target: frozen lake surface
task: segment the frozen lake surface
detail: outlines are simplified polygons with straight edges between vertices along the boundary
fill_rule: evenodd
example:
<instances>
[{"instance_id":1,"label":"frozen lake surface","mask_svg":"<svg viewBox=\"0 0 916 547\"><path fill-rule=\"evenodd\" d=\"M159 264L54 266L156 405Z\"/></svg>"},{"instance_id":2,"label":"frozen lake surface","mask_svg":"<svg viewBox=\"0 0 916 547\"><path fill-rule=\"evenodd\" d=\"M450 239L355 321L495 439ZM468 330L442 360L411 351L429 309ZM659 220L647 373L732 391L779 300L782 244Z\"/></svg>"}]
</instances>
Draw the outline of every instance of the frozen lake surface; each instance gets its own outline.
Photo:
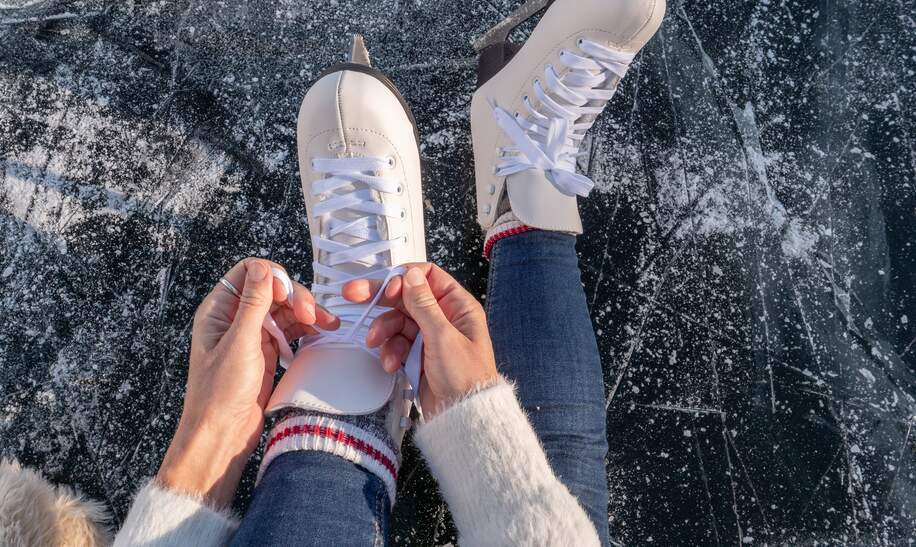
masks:
<instances>
[{"instance_id":1,"label":"frozen lake surface","mask_svg":"<svg viewBox=\"0 0 916 547\"><path fill-rule=\"evenodd\" d=\"M916 0L670 0L664 27L639 57L592 133L581 166L598 188L581 206L587 233L578 241L584 280L607 374L611 534L627 545L831 544L900 545L916 543L916 198ZM413 106L422 137L429 256L482 296L486 270L475 212L468 113L476 62L470 43L517 5L519 0L237 1L131 2L0 0L0 451L106 502L123 518L135 488L156 469L180 414L193 309L222 272L245 255L269 256L306 281L311 276L308 232L297 172L294 123L300 99L323 67L343 59L351 32L363 33L375 64L390 75ZM395 545L447 544L454 533L432 481L413 450L408 450L396 512ZM237 507L244 509L254 476L251 465Z\"/></svg>"}]
</instances>

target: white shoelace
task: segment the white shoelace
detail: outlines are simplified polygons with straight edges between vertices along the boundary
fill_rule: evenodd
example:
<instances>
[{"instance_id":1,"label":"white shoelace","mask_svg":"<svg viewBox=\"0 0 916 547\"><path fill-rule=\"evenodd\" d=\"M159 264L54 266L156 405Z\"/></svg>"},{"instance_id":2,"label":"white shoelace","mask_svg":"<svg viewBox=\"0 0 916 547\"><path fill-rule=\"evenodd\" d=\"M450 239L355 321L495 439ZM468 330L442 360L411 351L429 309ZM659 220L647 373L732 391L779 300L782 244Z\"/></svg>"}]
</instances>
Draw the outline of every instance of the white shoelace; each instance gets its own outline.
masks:
<instances>
[{"instance_id":1,"label":"white shoelace","mask_svg":"<svg viewBox=\"0 0 916 547\"><path fill-rule=\"evenodd\" d=\"M523 98L529 114L524 117L519 113L513 115L496 105L491 103L497 123L510 138L515 145L499 149L502 160L496 167L495 175L503 177L531 169L543 170L547 178L562 194L587 196L595 184L587 177L576 173L576 159L580 156L579 149L586 133L616 91L618 81L612 82L613 75L623 78L635 54L614 50L586 39L580 39L577 44L581 54L560 50L560 62L570 69L561 78L551 64L546 67L544 85L537 79L534 83L534 93L540 103L541 111L536 110L527 95Z\"/></svg>"},{"instance_id":2,"label":"white shoelace","mask_svg":"<svg viewBox=\"0 0 916 547\"><path fill-rule=\"evenodd\" d=\"M375 193L401 194L404 186L397 180L377 175L394 168L394 160L390 158L356 157L351 158L317 158L312 160L312 169L328 176L312 183L312 196L321 199L313 207L313 216L322 217L322 233L312 236L314 257L313 270L317 276L325 279L326 283L313 283L311 290L316 297L327 296L322 305L341 320L341 328L335 331L318 330L320 335L302 338L300 349L319 347L347 347L360 349L376 357L380 355L379 349L367 347L365 340L372 320L390 310L377 304L390 280L406 271L403 266L386 265L385 254L407 243L407 234L389 232L384 240L379 227L379 217L404 218L407 212L396 206L374 200ZM342 287L348 282L361 279L381 281L381 288L368 304L353 304L341 295ZM422 336L418 335L410 351L405 370L415 394L419 385ZM268 326L268 317L264 325L282 348L288 349L280 363L287 367L293 358L288 343L279 328ZM371 270L355 274L349 273L338 267L348 263L357 263ZM343 243L332 238L341 235L348 236L354 243ZM321 252L325 253L325 261L316 260ZM389 230L398 223L388 222Z\"/></svg>"}]
</instances>

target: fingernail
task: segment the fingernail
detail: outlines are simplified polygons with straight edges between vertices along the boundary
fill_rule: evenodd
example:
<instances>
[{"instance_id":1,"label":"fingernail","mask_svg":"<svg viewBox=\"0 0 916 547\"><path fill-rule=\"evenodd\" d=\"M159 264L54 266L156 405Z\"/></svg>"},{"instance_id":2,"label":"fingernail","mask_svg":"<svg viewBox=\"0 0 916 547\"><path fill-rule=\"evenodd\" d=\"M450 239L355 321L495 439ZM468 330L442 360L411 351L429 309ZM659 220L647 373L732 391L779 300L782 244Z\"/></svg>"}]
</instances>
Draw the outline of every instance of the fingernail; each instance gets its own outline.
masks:
<instances>
[{"instance_id":1,"label":"fingernail","mask_svg":"<svg viewBox=\"0 0 916 547\"><path fill-rule=\"evenodd\" d=\"M304 305L305 310L307 315L313 319L317 318L315 306L311 303L307 301Z\"/></svg>"},{"instance_id":2,"label":"fingernail","mask_svg":"<svg viewBox=\"0 0 916 547\"><path fill-rule=\"evenodd\" d=\"M322 307L321 309L333 320L338 318L337 316L326 308ZM316 318L317 316L317 311L316 313Z\"/></svg>"},{"instance_id":3,"label":"fingernail","mask_svg":"<svg viewBox=\"0 0 916 547\"><path fill-rule=\"evenodd\" d=\"M262 264L258 262L252 262L248 268L247 275L247 279L254 281L260 281L264 280L268 272L266 267Z\"/></svg>"},{"instance_id":4,"label":"fingernail","mask_svg":"<svg viewBox=\"0 0 916 547\"><path fill-rule=\"evenodd\" d=\"M276 267L271 267L271 271L273 276L280 280L283 285L287 295L288 300L291 302L294 294L292 282L286 273L282 270Z\"/></svg>"},{"instance_id":5,"label":"fingernail","mask_svg":"<svg viewBox=\"0 0 916 547\"><path fill-rule=\"evenodd\" d=\"M422 271L418 268L410 268L407 272L404 278L406 285L410 287L418 287L422 285L425 281L425 276Z\"/></svg>"}]
</instances>

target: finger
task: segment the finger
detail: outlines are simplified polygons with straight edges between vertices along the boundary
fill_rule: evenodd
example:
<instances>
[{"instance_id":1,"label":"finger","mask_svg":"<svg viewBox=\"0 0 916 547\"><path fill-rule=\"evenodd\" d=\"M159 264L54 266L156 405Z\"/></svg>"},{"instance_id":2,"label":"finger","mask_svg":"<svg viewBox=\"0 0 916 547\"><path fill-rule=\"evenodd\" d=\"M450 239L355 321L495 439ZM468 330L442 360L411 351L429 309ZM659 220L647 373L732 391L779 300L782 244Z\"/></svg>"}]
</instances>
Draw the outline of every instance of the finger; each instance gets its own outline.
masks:
<instances>
[{"instance_id":1,"label":"finger","mask_svg":"<svg viewBox=\"0 0 916 547\"><path fill-rule=\"evenodd\" d=\"M281 304L274 304L271 309L270 314L280 328L284 331L294 325L300 324L305 325L296 315L293 309Z\"/></svg>"},{"instance_id":2,"label":"finger","mask_svg":"<svg viewBox=\"0 0 916 547\"><path fill-rule=\"evenodd\" d=\"M322 307L316 305L317 320L310 323L303 322L299 317L299 313L287 306L282 304L274 304L270 313L275 322L285 335L286 339L290 341L300 337L304 334L317 334L316 326L327 331L332 331L338 329L340 325L340 320Z\"/></svg>"},{"instance_id":3,"label":"finger","mask_svg":"<svg viewBox=\"0 0 916 547\"><path fill-rule=\"evenodd\" d=\"M458 289L464 290L459 283L449 274L433 263L409 263L404 266L409 269L418 268L427 276L427 280L431 290L438 300L447 294ZM364 303L370 301L375 295L381 285L381 280L354 280L342 286L342 295L348 300L355 303ZM402 305L403 276L395 276L389 282L382 297L377 304L387 307L400 307L405 310Z\"/></svg>"},{"instance_id":4,"label":"finger","mask_svg":"<svg viewBox=\"0 0 916 547\"><path fill-rule=\"evenodd\" d=\"M317 334L317 331L311 326L300 323L295 323L283 330L285 336L287 340L292 341L296 340L304 336Z\"/></svg>"},{"instance_id":5,"label":"finger","mask_svg":"<svg viewBox=\"0 0 916 547\"><path fill-rule=\"evenodd\" d=\"M385 288L385 292L380 300L391 303L390 307L394 307L400 301L403 287L403 276L396 276L391 279ZM387 305L383 303L382 305Z\"/></svg>"},{"instance_id":6,"label":"finger","mask_svg":"<svg viewBox=\"0 0 916 547\"><path fill-rule=\"evenodd\" d=\"M355 280L345 284L342 288L342 296L348 300L355 303L365 303L372 300L381 286L381 280ZM401 298L403 285L403 280L402 276L393 276L385 287L385 291L377 304L386 307L400 307L403 309ZM427 263L417 263L413 265L420 268L425 272L430 270L435 266Z\"/></svg>"},{"instance_id":7,"label":"finger","mask_svg":"<svg viewBox=\"0 0 916 547\"><path fill-rule=\"evenodd\" d=\"M291 281L286 270L282 265L266 259L254 258L246 258L235 265L226 275L226 279L238 287L244 283L245 267L250 261L260 261L270 266L273 277L274 302L286 302L288 298L288 290L292 289L293 296L290 304L296 312L297 318L307 324L317 323L321 328L328 330L336 330L339 326L339 319L325 309L317 305L314 296L306 287L299 283ZM312 316L316 319L310 322L308 317L311 310L308 304L312 304L316 308Z\"/></svg>"},{"instance_id":8,"label":"finger","mask_svg":"<svg viewBox=\"0 0 916 547\"><path fill-rule=\"evenodd\" d=\"M237 313L233 322L241 331L254 333L260 331L263 322L273 302L273 288L272 277L269 262L255 259L245 262L245 274Z\"/></svg>"},{"instance_id":9,"label":"finger","mask_svg":"<svg viewBox=\"0 0 916 547\"><path fill-rule=\"evenodd\" d=\"M475 338L487 335L487 328L483 309L477 299L460 284L455 278L434 264L427 264L427 281L432 292L440 304L440 309L448 310L448 318L453 327L465 335Z\"/></svg>"},{"instance_id":10,"label":"finger","mask_svg":"<svg viewBox=\"0 0 916 547\"><path fill-rule=\"evenodd\" d=\"M279 327L284 330L289 329L293 324L316 325L325 330L336 330L340 325L340 320L321 306L316 306L317 319L310 322L305 322L300 319L299 312L283 304L274 304L270 313Z\"/></svg>"},{"instance_id":11,"label":"finger","mask_svg":"<svg viewBox=\"0 0 916 547\"><path fill-rule=\"evenodd\" d=\"M316 322L319 327L325 330L337 330L340 326L340 319L331 313L322 306L318 305L316 308L317 317Z\"/></svg>"},{"instance_id":12,"label":"finger","mask_svg":"<svg viewBox=\"0 0 916 547\"><path fill-rule=\"evenodd\" d=\"M341 288L341 295L350 302L362 304L371 301L381 285L381 280L369 280L361 279L348 282Z\"/></svg>"},{"instance_id":13,"label":"finger","mask_svg":"<svg viewBox=\"0 0 916 547\"><path fill-rule=\"evenodd\" d=\"M401 335L397 335L385 341L381 349L381 363L384 370L389 373L393 373L400 369L403 362L407 359L411 346L411 342Z\"/></svg>"},{"instance_id":14,"label":"finger","mask_svg":"<svg viewBox=\"0 0 916 547\"><path fill-rule=\"evenodd\" d=\"M426 276L431 291L437 299L441 299L445 296L457 290L466 292L459 282L447 272L435 264L429 263L419 263L417 264L408 264L407 268L420 268Z\"/></svg>"},{"instance_id":15,"label":"finger","mask_svg":"<svg viewBox=\"0 0 916 547\"><path fill-rule=\"evenodd\" d=\"M409 315L417 324L421 331L433 338L438 334L447 331L451 326L439 305L438 301L431 288L423 268L419 267L411 267L404 276L402 300Z\"/></svg>"},{"instance_id":16,"label":"finger","mask_svg":"<svg viewBox=\"0 0 916 547\"><path fill-rule=\"evenodd\" d=\"M387 312L381 315L372 322L366 337L366 342L369 347L378 347L388 339L398 334L402 335L412 342L415 339L419 329L416 323L399 310L395 309Z\"/></svg>"},{"instance_id":17,"label":"finger","mask_svg":"<svg viewBox=\"0 0 916 547\"><path fill-rule=\"evenodd\" d=\"M309 325L314 324L317 319L316 305L314 297L308 289L299 283L293 283L293 287L292 310L296 319L302 323Z\"/></svg>"},{"instance_id":18,"label":"finger","mask_svg":"<svg viewBox=\"0 0 916 547\"><path fill-rule=\"evenodd\" d=\"M271 275L275 275L272 283L273 293L272 297L274 302L283 302L288 300L289 296L289 290L293 285L285 268L279 264L268 259L249 257L240 261L227 272L224 277L237 288L241 288L244 283L248 265L254 261L260 262L268 267L271 271Z\"/></svg>"},{"instance_id":19,"label":"finger","mask_svg":"<svg viewBox=\"0 0 916 547\"><path fill-rule=\"evenodd\" d=\"M277 302L285 302L291 305L294 295L294 288L292 280L291 280L283 267L269 261L271 271L273 287L274 300Z\"/></svg>"}]
</instances>

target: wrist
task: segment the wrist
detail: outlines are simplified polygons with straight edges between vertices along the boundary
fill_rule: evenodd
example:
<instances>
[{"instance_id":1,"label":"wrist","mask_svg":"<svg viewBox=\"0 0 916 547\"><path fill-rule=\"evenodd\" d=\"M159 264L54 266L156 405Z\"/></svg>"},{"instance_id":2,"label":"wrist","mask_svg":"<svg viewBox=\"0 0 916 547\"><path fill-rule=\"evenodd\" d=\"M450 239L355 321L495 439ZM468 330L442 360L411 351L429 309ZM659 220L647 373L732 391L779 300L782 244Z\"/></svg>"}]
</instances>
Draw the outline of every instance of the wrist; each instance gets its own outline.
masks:
<instances>
[{"instance_id":1,"label":"wrist","mask_svg":"<svg viewBox=\"0 0 916 547\"><path fill-rule=\"evenodd\" d=\"M231 505L243 471L251 452L247 447L240 447L225 435L209 430L205 427L190 427L179 422L179 426L166 453L157 475L157 481L167 489L201 498L214 508L221 509L227 508Z\"/></svg>"},{"instance_id":2,"label":"wrist","mask_svg":"<svg viewBox=\"0 0 916 547\"><path fill-rule=\"evenodd\" d=\"M495 371L491 373L481 374L469 379L458 385L455 385L452 390L444 396L437 399L430 409L424 408L424 413L429 421L430 420L460 402L499 383L502 378Z\"/></svg>"}]
</instances>

